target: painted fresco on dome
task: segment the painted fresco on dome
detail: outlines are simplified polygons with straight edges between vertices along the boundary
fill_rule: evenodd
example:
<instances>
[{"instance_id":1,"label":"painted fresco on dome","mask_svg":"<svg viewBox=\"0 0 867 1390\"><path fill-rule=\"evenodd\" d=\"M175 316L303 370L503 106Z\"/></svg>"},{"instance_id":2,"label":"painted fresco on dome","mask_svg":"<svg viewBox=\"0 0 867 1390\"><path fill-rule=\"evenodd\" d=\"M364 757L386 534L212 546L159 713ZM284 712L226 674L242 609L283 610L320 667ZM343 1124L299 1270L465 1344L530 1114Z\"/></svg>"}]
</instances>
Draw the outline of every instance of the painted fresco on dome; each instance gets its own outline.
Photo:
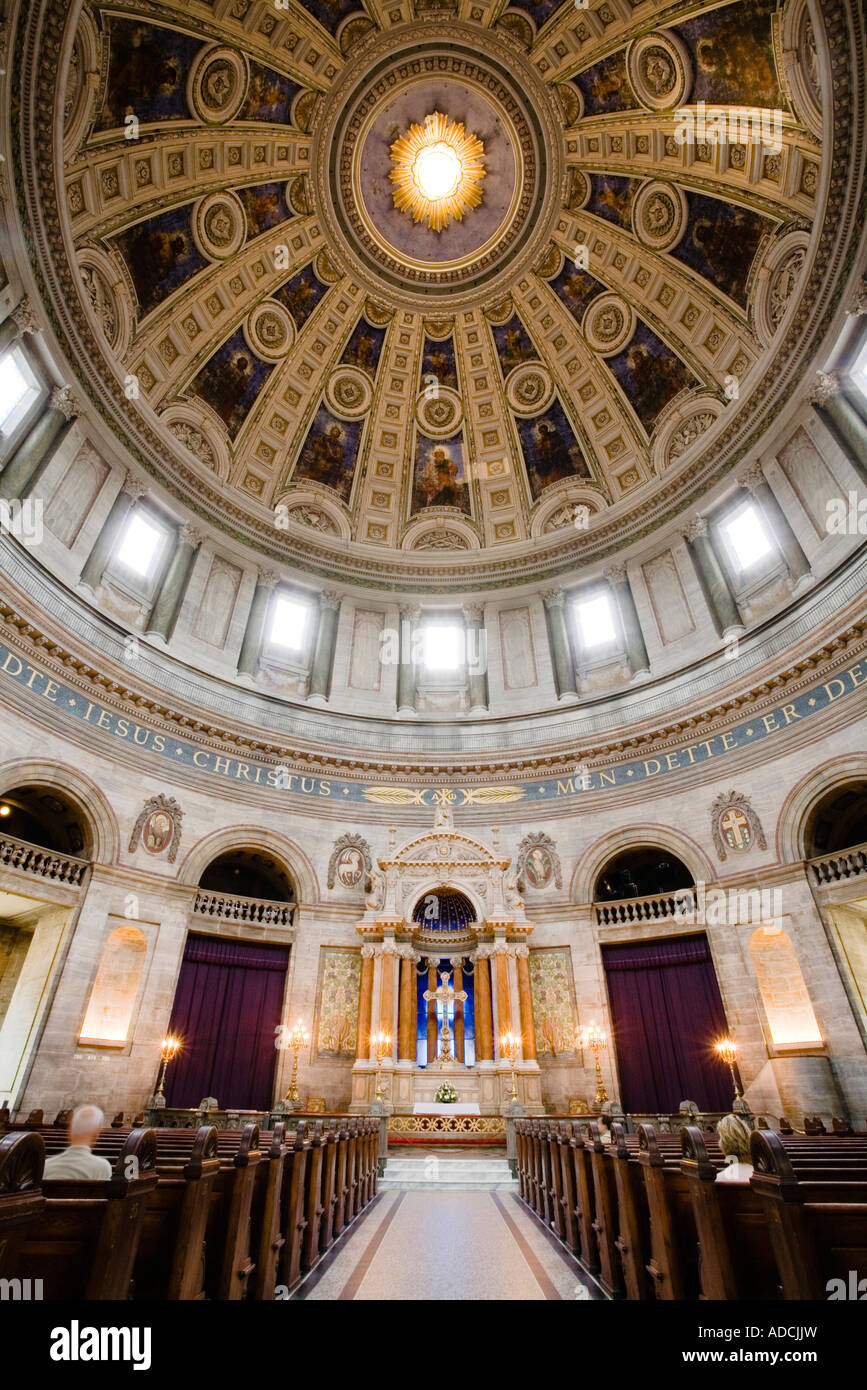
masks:
<instances>
[{"instance_id":1,"label":"painted fresco on dome","mask_svg":"<svg viewBox=\"0 0 867 1390\"><path fill-rule=\"evenodd\" d=\"M492 331L502 372L504 376L516 366L526 361L539 360L539 355L518 316L514 315L506 324L492 326Z\"/></svg>"},{"instance_id":2,"label":"painted fresco on dome","mask_svg":"<svg viewBox=\"0 0 867 1390\"><path fill-rule=\"evenodd\" d=\"M288 219L292 215L285 201L285 182L279 181L238 189L238 195L244 207L248 224L247 239L249 240Z\"/></svg>"},{"instance_id":3,"label":"painted fresco on dome","mask_svg":"<svg viewBox=\"0 0 867 1390\"><path fill-rule=\"evenodd\" d=\"M272 364L266 364L252 353L240 329L219 348L194 379L189 390L212 408L223 422L233 440L238 434L273 368Z\"/></svg>"},{"instance_id":4,"label":"painted fresco on dome","mask_svg":"<svg viewBox=\"0 0 867 1390\"><path fill-rule=\"evenodd\" d=\"M121 253L133 280L142 318L161 303L174 291L209 264L196 247L192 236L190 207L177 208L135 225L111 239L111 244Z\"/></svg>"},{"instance_id":5,"label":"painted fresco on dome","mask_svg":"<svg viewBox=\"0 0 867 1390\"><path fill-rule=\"evenodd\" d=\"M201 41L171 29L112 16L109 21L109 64L104 103L97 122L97 129L112 129L123 125L126 114L134 114L141 123L191 118L186 98L186 77L193 60L202 47Z\"/></svg>"},{"instance_id":6,"label":"painted fresco on dome","mask_svg":"<svg viewBox=\"0 0 867 1390\"><path fill-rule=\"evenodd\" d=\"M655 420L665 405L685 387L699 385L698 381L676 354L659 339L643 322L639 321L632 339L624 350L605 363L613 372L648 435L652 433Z\"/></svg>"},{"instance_id":7,"label":"painted fresco on dome","mask_svg":"<svg viewBox=\"0 0 867 1390\"><path fill-rule=\"evenodd\" d=\"M567 259L563 269L557 277L550 282L552 288L579 324L589 303L606 288L591 275L576 268L572 262Z\"/></svg>"},{"instance_id":8,"label":"painted fresco on dome","mask_svg":"<svg viewBox=\"0 0 867 1390\"><path fill-rule=\"evenodd\" d=\"M340 422L323 406L318 411L303 446L294 471L293 482L297 483L304 479L330 487L347 503L350 496L361 436L361 422Z\"/></svg>"},{"instance_id":9,"label":"painted fresco on dome","mask_svg":"<svg viewBox=\"0 0 867 1390\"><path fill-rule=\"evenodd\" d=\"M370 376L375 378L386 335L386 329L372 326L363 316L353 331L340 360L343 364L355 366L367 372Z\"/></svg>"},{"instance_id":10,"label":"painted fresco on dome","mask_svg":"<svg viewBox=\"0 0 867 1390\"><path fill-rule=\"evenodd\" d=\"M431 440L420 432L417 435L412 502L412 512L418 512L429 506L455 507L470 515L470 501L461 435L444 440Z\"/></svg>"},{"instance_id":11,"label":"painted fresco on dome","mask_svg":"<svg viewBox=\"0 0 867 1390\"><path fill-rule=\"evenodd\" d=\"M578 75L573 79L584 95L586 116L625 110L636 109L638 104L632 92L626 76L625 51L621 49Z\"/></svg>"},{"instance_id":12,"label":"painted fresco on dome","mask_svg":"<svg viewBox=\"0 0 867 1390\"><path fill-rule=\"evenodd\" d=\"M421 371L423 384L425 378L429 376L435 377L439 385L458 390L458 379L453 338L449 338L443 341L435 341L425 338Z\"/></svg>"},{"instance_id":13,"label":"painted fresco on dome","mask_svg":"<svg viewBox=\"0 0 867 1390\"><path fill-rule=\"evenodd\" d=\"M631 231L631 215L634 198L640 184L639 180L617 175L601 174L589 175L591 187L591 193L585 210Z\"/></svg>"},{"instance_id":14,"label":"painted fresco on dome","mask_svg":"<svg viewBox=\"0 0 867 1390\"><path fill-rule=\"evenodd\" d=\"M302 6L319 21L323 27L333 34L342 20L348 15L355 12L364 13L364 9L361 0L301 0Z\"/></svg>"},{"instance_id":15,"label":"painted fresco on dome","mask_svg":"<svg viewBox=\"0 0 867 1390\"><path fill-rule=\"evenodd\" d=\"M320 947L318 998L317 1058L321 1060L354 1059L356 1054L359 998L362 965L360 948L327 947Z\"/></svg>"},{"instance_id":16,"label":"painted fresco on dome","mask_svg":"<svg viewBox=\"0 0 867 1390\"><path fill-rule=\"evenodd\" d=\"M510 0L510 8L523 10L533 19L538 31L553 14L560 8L562 0Z\"/></svg>"},{"instance_id":17,"label":"painted fresco on dome","mask_svg":"<svg viewBox=\"0 0 867 1390\"><path fill-rule=\"evenodd\" d=\"M270 121L289 125L289 109L292 101L301 88L287 77L253 61L250 66L250 79L247 97L237 119L255 121Z\"/></svg>"},{"instance_id":18,"label":"painted fresco on dome","mask_svg":"<svg viewBox=\"0 0 867 1390\"><path fill-rule=\"evenodd\" d=\"M559 402L555 401L544 414L531 419L516 419L525 462L534 500L552 483L575 477L591 479L591 474L580 446Z\"/></svg>"},{"instance_id":19,"label":"painted fresco on dome","mask_svg":"<svg viewBox=\"0 0 867 1390\"><path fill-rule=\"evenodd\" d=\"M681 37L694 57L695 76L690 99L691 105L703 100L706 104L742 104L761 107L786 107L786 103L777 78L772 37L772 17L777 7L775 0L741 0L736 4L708 12L673 28Z\"/></svg>"},{"instance_id":20,"label":"painted fresco on dome","mask_svg":"<svg viewBox=\"0 0 867 1390\"><path fill-rule=\"evenodd\" d=\"M764 235L773 229L774 223L752 211L702 194L687 193L689 208L687 228L681 240L670 254L694 270L743 307L747 306L746 288L751 265L757 249Z\"/></svg>"},{"instance_id":21,"label":"painted fresco on dome","mask_svg":"<svg viewBox=\"0 0 867 1390\"><path fill-rule=\"evenodd\" d=\"M308 265L283 285L272 296L281 302L290 312L297 328L299 332L303 325L326 293L328 288L313 272L312 267Z\"/></svg>"}]
</instances>

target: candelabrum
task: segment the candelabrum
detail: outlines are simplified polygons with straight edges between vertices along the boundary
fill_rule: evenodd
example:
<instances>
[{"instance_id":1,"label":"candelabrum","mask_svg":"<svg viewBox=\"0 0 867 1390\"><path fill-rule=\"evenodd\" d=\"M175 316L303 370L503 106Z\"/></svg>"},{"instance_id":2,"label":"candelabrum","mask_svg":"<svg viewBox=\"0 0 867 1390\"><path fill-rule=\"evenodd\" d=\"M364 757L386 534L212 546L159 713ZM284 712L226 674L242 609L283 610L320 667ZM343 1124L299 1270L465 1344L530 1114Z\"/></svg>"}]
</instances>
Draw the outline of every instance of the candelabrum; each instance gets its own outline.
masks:
<instances>
[{"instance_id":1,"label":"candelabrum","mask_svg":"<svg viewBox=\"0 0 867 1390\"><path fill-rule=\"evenodd\" d=\"M608 1099L607 1093L604 1087L600 1059L600 1053L607 1045L607 1039L605 1034L593 1020L584 1032L582 1041L584 1046L589 1048L594 1054L596 1078L596 1093L594 1101L598 1110Z\"/></svg>"},{"instance_id":2,"label":"candelabrum","mask_svg":"<svg viewBox=\"0 0 867 1390\"><path fill-rule=\"evenodd\" d=\"M516 1084L515 1062L518 1055L520 1044L520 1037L514 1035L510 1032L507 1032L500 1037L500 1054L508 1059L510 1066L510 1076L511 1092L509 1100L513 1105L518 1099Z\"/></svg>"},{"instance_id":3,"label":"candelabrum","mask_svg":"<svg viewBox=\"0 0 867 1390\"><path fill-rule=\"evenodd\" d=\"M161 1046L160 1055L161 1064L158 1079L158 1084L154 1094L153 1103L153 1108L161 1108L165 1106L164 1085L168 1063L174 1058L181 1046L180 1039L169 1035L164 1038Z\"/></svg>"},{"instance_id":4,"label":"candelabrum","mask_svg":"<svg viewBox=\"0 0 867 1390\"><path fill-rule=\"evenodd\" d=\"M288 1042L293 1051L293 1064L290 1085L285 1097L285 1102L297 1105L299 1101L299 1094L297 1084L298 1060L300 1050L309 1043L309 1033L299 1019L289 1035Z\"/></svg>"},{"instance_id":5,"label":"candelabrum","mask_svg":"<svg viewBox=\"0 0 867 1390\"><path fill-rule=\"evenodd\" d=\"M737 1058L737 1046L729 1035L718 1041L715 1045L715 1049L720 1058L729 1068L734 1089L734 1105L736 1109L742 1102L743 1098L739 1088L735 1066Z\"/></svg>"},{"instance_id":6,"label":"candelabrum","mask_svg":"<svg viewBox=\"0 0 867 1390\"><path fill-rule=\"evenodd\" d=\"M382 1064L385 1057L391 1053L391 1035L381 1031L373 1036L372 1041L377 1064L376 1071L376 1078L375 1101L381 1101L383 1097L382 1092Z\"/></svg>"}]
</instances>

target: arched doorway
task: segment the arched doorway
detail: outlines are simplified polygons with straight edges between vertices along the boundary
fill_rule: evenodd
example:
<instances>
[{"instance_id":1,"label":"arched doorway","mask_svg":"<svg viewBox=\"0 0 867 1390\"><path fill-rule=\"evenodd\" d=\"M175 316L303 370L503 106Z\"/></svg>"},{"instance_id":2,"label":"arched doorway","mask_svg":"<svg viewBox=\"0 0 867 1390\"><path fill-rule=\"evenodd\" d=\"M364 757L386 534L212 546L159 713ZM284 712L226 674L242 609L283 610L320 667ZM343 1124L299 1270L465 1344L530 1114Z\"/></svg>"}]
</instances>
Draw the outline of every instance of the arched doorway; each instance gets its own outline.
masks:
<instances>
[{"instance_id":1,"label":"arched doorway","mask_svg":"<svg viewBox=\"0 0 867 1390\"><path fill-rule=\"evenodd\" d=\"M805 857L810 861L808 872L815 896L829 924L829 935L841 976L863 1039L867 1046L867 885L864 880L867 863L867 782L862 778L839 784L820 797L807 814L802 832Z\"/></svg>"},{"instance_id":2,"label":"arched doorway","mask_svg":"<svg viewBox=\"0 0 867 1390\"><path fill-rule=\"evenodd\" d=\"M607 902L669 894L693 885L693 876L685 864L670 851L654 846L641 846L620 852L610 859L597 876L593 901Z\"/></svg>"},{"instance_id":3,"label":"arched doorway","mask_svg":"<svg viewBox=\"0 0 867 1390\"><path fill-rule=\"evenodd\" d=\"M270 854L257 849L238 848L218 855L201 873L192 929L187 939L170 1022L170 1033L182 1039L181 1051L169 1070L166 1092L167 1104L183 1108L195 1106L206 1096L215 1098L223 1109L267 1111L272 1103L277 1052L275 1044L281 1021L290 949L287 940L267 941L233 933L230 923L271 923L283 920L281 905L295 902L294 887L286 867Z\"/></svg>"},{"instance_id":4,"label":"arched doorway","mask_svg":"<svg viewBox=\"0 0 867 1390\"><path fill-rule=\"evenodd\" d=\"M810 812L805 823L804 836L807 859L814 859L867 843L867 781L857 781L836 787L819 800Z\"/></svg>"}]
</instances>

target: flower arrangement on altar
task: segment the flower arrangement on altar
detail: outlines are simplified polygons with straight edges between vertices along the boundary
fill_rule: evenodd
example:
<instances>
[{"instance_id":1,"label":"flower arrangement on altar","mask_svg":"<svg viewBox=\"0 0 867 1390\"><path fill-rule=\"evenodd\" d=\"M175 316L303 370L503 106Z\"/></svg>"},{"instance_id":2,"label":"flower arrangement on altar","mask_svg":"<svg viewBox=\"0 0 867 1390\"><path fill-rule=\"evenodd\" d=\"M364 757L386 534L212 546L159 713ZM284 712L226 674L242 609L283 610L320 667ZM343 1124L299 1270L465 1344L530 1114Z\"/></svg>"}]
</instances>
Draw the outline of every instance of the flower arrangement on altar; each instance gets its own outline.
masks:
<instances>
[{"instance_id":1,"label":"flower arrangement on altar","mask_svg":"<svg viewBox=\"0 0 867 1390\"><path fill-rule=\"evenodd\" d=\"M450 1104L457 1103L459 1098L456 1090L452 1085L447 1082L443 1082L436 1091L434 1101L440 1104Z\"/></svg>"}]
</instances>

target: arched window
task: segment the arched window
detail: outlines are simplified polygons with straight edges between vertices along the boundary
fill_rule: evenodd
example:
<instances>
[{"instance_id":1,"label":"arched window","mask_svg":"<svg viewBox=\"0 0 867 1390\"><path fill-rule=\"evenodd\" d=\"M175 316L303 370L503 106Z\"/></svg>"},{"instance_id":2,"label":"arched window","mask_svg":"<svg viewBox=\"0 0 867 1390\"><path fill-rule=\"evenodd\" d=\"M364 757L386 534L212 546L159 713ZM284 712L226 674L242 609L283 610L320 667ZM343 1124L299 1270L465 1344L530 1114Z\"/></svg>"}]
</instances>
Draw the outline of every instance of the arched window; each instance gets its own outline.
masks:
<instances>
[{"instance_id":1,"label":"arched window","mask_svg":"<svg viewBox=\"0 0 867 1390\"><path fill-rule=\"evenodd\" d=\"M772 925L760 927L750 939L750 954L774 1044L781 1047L818 1045L823 1041L793 944L787 933L779 928Z\"/></svg>"},{"instance_id":2,"label":"arched window","mask_svg":"<svg viewBox=\"0 0 867 1390\"><path fill-rule=\"evenodd\" d=\"M668 894L693 885L692 874L679 858L669 851L658 847L640 846L619 853L607 863L598 876L594 894L594 902L607 902Z\"/></svg>"},{"instance_id":3,"label":"arched window","mask_svg":"<svg viewBox=\"0 0 867 1390\"><path fill-rule=\"evenodd\" d=\"M832 854L867 842L867 782L857 781L828 792L813 808L806 822L805 833L806 857L810 859Z\"/></svg>"},{"instance_id":4,"label":"arched window","mask_svg":"<svg viewBox=\"0 0 867 1390\"><path fill-rule=\"evenodd\" d=\"M92 854L93 837L86 818L78 806L67 796L53 787L26 785L11 790L0 797L0 833L36 846L74 857L85 858Z\"/></svg>"},{"instance_id":5,"label":"arched window","mask_svg":"<svg viewBox=\"0 0 867 1390\"><path fill-rule=\"evenodd\" d=\"M80 1042L126 1043L129 1034L147 952L147 941L143 931L133 925L124 925L114 930L105 944L80 1035Z\"/></svg>"},{"instance_id":6,"label":"arched window","mask_svg":"<svg viewBox=\"0 0 867 1390\"><path fill-rule=\"evenodd\" d=\"M238 849L222 853L208 865L200 878L199 888L220 894L229 894L279 902L295 902L295 893L293 885L284 867L271 855L263 851L248 849Z\"/></svg>"}]
</instances>

